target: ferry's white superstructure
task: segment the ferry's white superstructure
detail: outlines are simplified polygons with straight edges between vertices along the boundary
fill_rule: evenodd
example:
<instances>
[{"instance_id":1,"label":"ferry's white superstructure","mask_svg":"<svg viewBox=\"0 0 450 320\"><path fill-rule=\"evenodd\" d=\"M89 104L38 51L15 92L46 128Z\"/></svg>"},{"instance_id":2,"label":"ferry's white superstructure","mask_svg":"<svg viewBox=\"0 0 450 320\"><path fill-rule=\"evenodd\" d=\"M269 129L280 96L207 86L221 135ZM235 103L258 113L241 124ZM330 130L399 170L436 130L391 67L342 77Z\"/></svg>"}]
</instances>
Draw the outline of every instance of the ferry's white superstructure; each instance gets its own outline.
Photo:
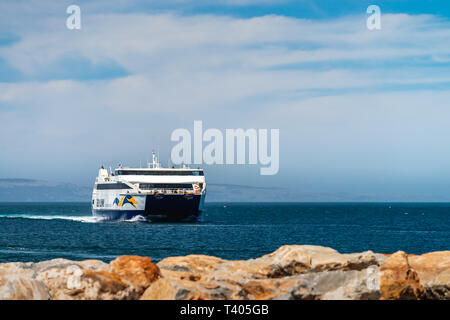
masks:
<instances>
[{"instance_id":1,"label":"ferry's white superstructure","mask_svg":"<svg viewBox=\"0 0 450 320\"><path fill-rule=\"evenodd\" d=\"M179 168L163 168L158 162L154 153L153 160L146 168L128 168L119 166L112 174L102 167L96 180L92 198L92 215L111 220L118 220L131 219L137 216L142 216L149 220L188 221L197 219L202 210L206 193L206 184L203 169Z\"/></svg>"}]
</instances>

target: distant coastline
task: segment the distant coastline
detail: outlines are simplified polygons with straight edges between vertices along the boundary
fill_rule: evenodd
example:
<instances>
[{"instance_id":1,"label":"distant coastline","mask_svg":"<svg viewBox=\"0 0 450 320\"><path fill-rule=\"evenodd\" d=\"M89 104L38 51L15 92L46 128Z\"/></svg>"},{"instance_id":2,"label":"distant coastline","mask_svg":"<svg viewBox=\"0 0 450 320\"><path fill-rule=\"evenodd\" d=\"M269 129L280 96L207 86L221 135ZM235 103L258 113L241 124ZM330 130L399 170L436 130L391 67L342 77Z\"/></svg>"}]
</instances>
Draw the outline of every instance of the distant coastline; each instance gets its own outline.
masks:
<instances>
[{"instance_id":1,"label":"distant coastline","mask_svg":"<svg viewBox=\"0 0 450 320\"><path fill-rule=\"evenodd\" d=\"M92 186L88 185L79 185L66 183L27 179L0 179L0 202L90 202L92 193ZM334 195L322 193L316 193L293 190L281 188L222 184L208 184L206 202L297 202L304 201L308 202L333 201L342 201L342 195Z\"/></svg>"},{"instance_id":2,"label":"distant coastline","mask_svg":"<svg viewBox=\"0 0 450 320\"><path fill-rule=\"evenodd\" d=\"M272 187L263 187L240 185L210 183L207 187L207 191L206 202L210 203L219 202L247 202L251 203L258 202L340 202L346 203L377 202L383 203L390 202L412 203L410 202L427 203L446 203L450 202L450 193L446 196L440 195L436 195L432 200L425 196L421 197L416 195L412 196L405 195L399 196L394 195L388 198L377 195L316 192L311 191ZM52 182L48 181L16 178L18 179L0 179L0 202L90 202L92 193L92 185L83 185L61 182Z\"/></svg>"}]
</instances>

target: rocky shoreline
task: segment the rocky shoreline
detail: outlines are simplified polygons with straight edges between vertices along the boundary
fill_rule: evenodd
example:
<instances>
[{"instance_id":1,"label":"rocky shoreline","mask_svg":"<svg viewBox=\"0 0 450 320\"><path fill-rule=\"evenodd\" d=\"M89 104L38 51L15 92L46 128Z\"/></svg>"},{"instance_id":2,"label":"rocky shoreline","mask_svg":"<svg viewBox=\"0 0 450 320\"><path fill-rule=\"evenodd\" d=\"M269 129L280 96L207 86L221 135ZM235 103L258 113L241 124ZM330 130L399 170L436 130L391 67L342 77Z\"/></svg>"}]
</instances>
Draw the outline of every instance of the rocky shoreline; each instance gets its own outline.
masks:
<instances>
[{"instance_id":1,"label":"rocky shoreline","mask_svg":"<svg viewBox=\"0 0 450 320\"><path fill-rule=\"evenodd\" d=\"M256 259L232 261L204 255L190 255L182 257L169 257L155 264L148 257L130 256L122 256L108 264L97 260L73 261L62 259L57 259L35 263L0 263L0 299L5 300L17 299L58 300L112 299L123 300L138 299L147 300L226 299L318 299L350 299L354 300L371 299L393 300L402 299L450 299L450 251L433 252L420 255L407 254L401 251L391 254L380 254L369 251L350 254L342 254L331 248L303 245L288 245L280 248L274 252Z\"/></svg>"}]
</instances>

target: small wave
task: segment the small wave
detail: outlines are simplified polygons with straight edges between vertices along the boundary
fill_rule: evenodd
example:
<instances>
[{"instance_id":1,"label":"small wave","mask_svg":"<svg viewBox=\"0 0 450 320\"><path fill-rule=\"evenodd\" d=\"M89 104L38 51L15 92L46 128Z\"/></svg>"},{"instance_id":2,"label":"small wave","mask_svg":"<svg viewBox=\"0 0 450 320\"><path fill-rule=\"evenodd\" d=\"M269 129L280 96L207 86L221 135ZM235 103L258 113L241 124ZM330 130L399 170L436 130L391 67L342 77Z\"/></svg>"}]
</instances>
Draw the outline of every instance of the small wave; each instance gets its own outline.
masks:
<instances>
[{"instance_id":1,"label":"small wave","mask_svg":"<svg viewBox=\"0 0 450 320\"><path fill-rule=\"evenodd\" d=\"M130 219L126 220L120 220L123 222L147 222L147 220L144 216L140 215L137 215Z\"/></svg>"},{"instance_id":2,"label":"small wave","mask_svg":"<svg viewBox=\"0 0 450 320\"><path fill-rule=\"evenodd\" d=\"M90 216L68 216L46 215L39 215L17 214L12 215L14 214L6 215L0 215L0 218L6 218L27 219L48 220L65 220L81 222L86 223L94 223L103 221L103 219L98 217Z\"/></svg>"}]
</instances>

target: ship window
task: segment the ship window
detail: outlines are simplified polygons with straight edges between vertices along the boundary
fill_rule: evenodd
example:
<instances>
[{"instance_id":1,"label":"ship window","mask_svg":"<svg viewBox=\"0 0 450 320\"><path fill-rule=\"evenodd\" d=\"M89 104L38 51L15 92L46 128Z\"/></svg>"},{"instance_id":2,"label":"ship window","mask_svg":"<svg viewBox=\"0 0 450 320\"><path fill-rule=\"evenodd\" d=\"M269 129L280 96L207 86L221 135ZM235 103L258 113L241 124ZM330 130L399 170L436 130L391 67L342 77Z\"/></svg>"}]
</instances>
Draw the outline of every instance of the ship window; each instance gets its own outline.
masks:
<instances>
[{"instance_id":1,"label":"ship window","mask_svg":"<svg viewBox=\"0 0 450 320\"><path fill-rule=\"evenodd\" d=\"M167 176L203 176L204 172L200 170L191 171L187 170L188 171L172 170L163 170L165 171L151 170L146 171L144 170L118 170L115 172L119 175L155 175L162 176L160 175Z\"/></svg>"},{"instance_id":2,"label":"ship window","mask_svg":"<svg viewBox=\"0 0 450 320\"><path fill-rule=\"evenodd\" d=\"M173 184L155 183L141 183L139 186L139 188L144 190L159 189L192 189L192 184Z\"/></svg>"},{"instance_id":3,"label":"ship window","mask_svg":"<svg viewBox=\"0 0 450 320\"><path fill-rule=\"evenodd\" d=\"M129 186L123 183L109 183L107 184L98 184L96 187L97 190L107 190L124 189L131 189Z\"/></svg>"}]
</instances>

